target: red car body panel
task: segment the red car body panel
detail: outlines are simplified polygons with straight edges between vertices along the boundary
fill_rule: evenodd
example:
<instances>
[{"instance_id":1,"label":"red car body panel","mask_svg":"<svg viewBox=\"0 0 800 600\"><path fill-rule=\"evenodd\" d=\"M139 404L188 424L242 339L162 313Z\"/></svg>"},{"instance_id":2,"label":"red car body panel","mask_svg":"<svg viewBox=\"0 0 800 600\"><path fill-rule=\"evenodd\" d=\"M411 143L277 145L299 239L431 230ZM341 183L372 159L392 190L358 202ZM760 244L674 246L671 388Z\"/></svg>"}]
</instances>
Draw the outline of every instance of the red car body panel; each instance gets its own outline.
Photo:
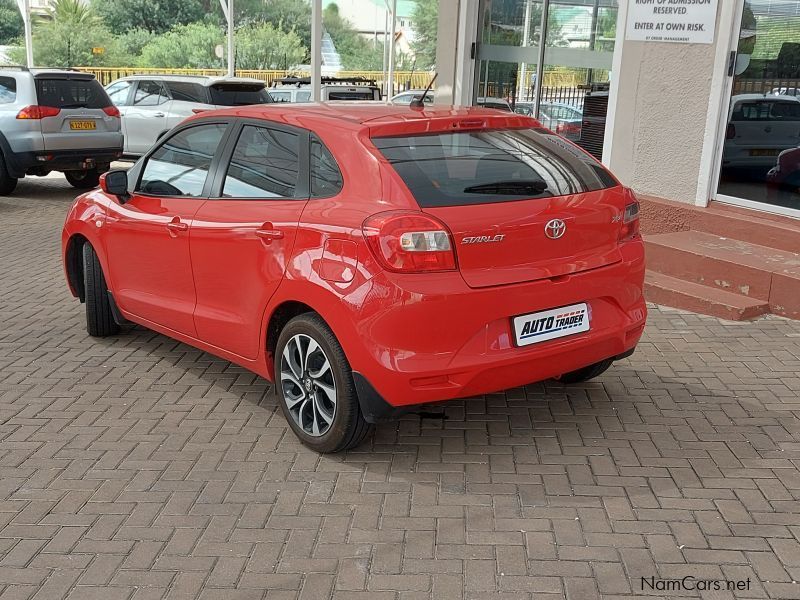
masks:
<instances>
[{"instance_id":1,"label":"red car body panel","mask_svg":"<svg viewBox=\"0 0 800 600\"><path fill-rule=\"evenodd\" d=\"M389 405L400 407L501 390L563 374L634 349L645 325L646 309L643 296L644 252L640 237L620 242L617 219L632 196L620 186L584 194L502 203L421 209L397 173L371 142L370 137L465 129L539 127L537 122L521 115L478 109L436 109L420 111L394 106L275 105L208 112L190 121L228 116L283 123L312 131L330 149L344 178L342 192L333 197L308 200L268 200L153 198L135 194L124 205L97 189L78 198L67 217L63 235L65 262L77 234L94 245L119 311L128 319L232 361L273 381L273 360L268 351L268 325L273 314L286 302L301 302L319 313L335 333L354 371L363 376ZM453 234L458 270L429 273L395 273L384 269L366 244L362 226L368 216L392 209L428 213L445 223ZM523 347L515 346L511 320L515 316L582 302L589 303L591 331ZM545 223L560 217L576 235L537 243ZM505 235L503 243L471 245L460 243L463 237ZM258 231L279 231L279 236L261 236ZM188 227L169 227L175 221ZM71 280L72 294L80 294Z\"/></svg>"}]
</instances>

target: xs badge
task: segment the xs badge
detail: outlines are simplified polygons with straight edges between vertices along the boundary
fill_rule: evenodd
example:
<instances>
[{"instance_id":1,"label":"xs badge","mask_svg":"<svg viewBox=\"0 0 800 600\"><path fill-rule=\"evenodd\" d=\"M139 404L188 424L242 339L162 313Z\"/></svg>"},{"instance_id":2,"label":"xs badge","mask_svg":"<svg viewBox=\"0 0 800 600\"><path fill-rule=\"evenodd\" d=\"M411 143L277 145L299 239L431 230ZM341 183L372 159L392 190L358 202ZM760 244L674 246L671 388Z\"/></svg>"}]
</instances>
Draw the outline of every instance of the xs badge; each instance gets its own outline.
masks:
<instances>
[{"instance_id":1,"label":"xs badge","mask_svg":"<svg viewBox=\"0 0 800 600\"><path fill-rule=\"evenodd\" d=\"M461 239L461 244L467 244L490 243L499 242L503 241L505 234L498 234L493 236L481 236L465 237Z\"/></svg>"}]
</instances>

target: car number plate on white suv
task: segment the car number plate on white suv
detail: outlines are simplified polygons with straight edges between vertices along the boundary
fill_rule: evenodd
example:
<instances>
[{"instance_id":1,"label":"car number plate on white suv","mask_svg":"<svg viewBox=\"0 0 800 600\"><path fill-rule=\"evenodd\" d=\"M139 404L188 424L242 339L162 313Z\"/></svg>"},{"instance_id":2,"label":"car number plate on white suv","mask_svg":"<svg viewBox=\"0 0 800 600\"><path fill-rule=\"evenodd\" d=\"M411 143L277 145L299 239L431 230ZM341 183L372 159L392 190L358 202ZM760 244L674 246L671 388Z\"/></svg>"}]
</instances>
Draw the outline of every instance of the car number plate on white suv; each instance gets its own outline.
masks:
<instances>
[{"instance_id":1,"label":"car number plate on white suv","mask_svg":"<svg viewBox=\"0 0 800 600\"><path fill-rule=\"evenodd\" d=\"M517 346L524 346L588 331L590 328L588 306L585 302L565 307L518 316L513 318L513 324L515 339Z\"/></svg>"}]
</instances>

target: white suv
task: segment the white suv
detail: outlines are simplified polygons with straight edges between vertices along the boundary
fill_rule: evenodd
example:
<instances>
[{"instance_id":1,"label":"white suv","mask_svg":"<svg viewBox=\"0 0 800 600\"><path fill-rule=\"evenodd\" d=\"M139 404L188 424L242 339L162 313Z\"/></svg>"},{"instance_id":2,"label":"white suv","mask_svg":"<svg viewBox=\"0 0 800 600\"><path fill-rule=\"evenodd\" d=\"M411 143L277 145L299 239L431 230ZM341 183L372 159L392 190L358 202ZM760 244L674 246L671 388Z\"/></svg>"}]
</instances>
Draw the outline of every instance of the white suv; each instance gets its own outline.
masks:
<instances>
[{"instance_id":1,"label":"white suv","mask_svg":"<svg viewBox=\"0 0 800 600\"><path fill-rule=\"evenodd\" d=\"M269 103L274 102L266 90L265 83L257 79L201 76L141 75L135 75L116 80L106 87L108 95L121 112L125 154L136 156L144 154L162 135L186 118L199 112L226 107Z\"/></svg>"}]
</instances>

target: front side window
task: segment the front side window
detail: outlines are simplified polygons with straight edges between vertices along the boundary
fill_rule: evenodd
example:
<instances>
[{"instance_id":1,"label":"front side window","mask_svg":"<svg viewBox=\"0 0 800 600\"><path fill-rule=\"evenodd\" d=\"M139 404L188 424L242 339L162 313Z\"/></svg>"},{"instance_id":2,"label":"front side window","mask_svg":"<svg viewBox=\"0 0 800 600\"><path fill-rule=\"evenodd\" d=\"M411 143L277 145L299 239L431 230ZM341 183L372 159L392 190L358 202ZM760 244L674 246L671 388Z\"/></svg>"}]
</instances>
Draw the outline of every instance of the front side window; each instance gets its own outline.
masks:
<instances>
[{"instance_id":1,"label":"front side window","mask_svg":"<svg viewBox=\"0 0 800 600\"><path fill-rule=\"evenodd\" d=\"M269 199L294 198L298 179L299 162L298 155L299 135L276 129L247 125L242 130L234 150L223 187L223 197L232 198L252 198Z\"/></svg>"},{"instance_id":2,"label":"front side window","mask_svg":"<svg viewBox=\"0 0 800 600\"><path fill-rule=\"evenodd\" d=\"M310 153L311 196L317 198L334 196L341 191L343 184L343 180L342 175L334 158L328 149L323 145L319 139L314 136L311 140Z\"/></svg>"},{"instance_id":3,"label":"front side window","mask_svg":"<svg viewBox=\"0 0 800 600\"><path fill-rule=\"evenodd\" d=\"M542 129L484 129L470 131L373 138L373 142L401 177L421 207L453 206L501 202L577 194L615 186L617 182L602 166L578 148L549 131Z\"/></svg>"},{"instance_id":4,"label":"front side window","mask_svg":"<svg viewBox=\"0 0 800 600\"><path fill-rule=\"evenodd\" d=\"M128 81L120 81L111 85L106 89L107 93L113 104L117 106L126 106L128 102L129 93L132 83Z\"/></svg>"},{"instance_id":5,"label":"front side window","mask_svg":"<svg viewBox=\"0 0 800 600\"><path fill-rule=\"evenodd\" d=\"M167 97L166 92L160 83L153 81L139 81L134 97L133 105L140 106L155 106L163 103L167 101Z\"/></svg>"},{"instance_id":6,"label":"front side window","mask_svg":"<svg viewBox=\"0 0 800 600\"><path fill-rule=\"evenodd\" d=\"M0 104L13 103L16 98L16 79L9 77L0 77Z\"/></svg>"},{"instance_id":7,"label":"front side window","mask_svg":"<svg viewBox=\"0 0 800 600\"><path fill-rule=\"evenodd\" d=\"M137 191L145 194L161 196L180 196L201 197L212 160L227 127L227 124L209 124L192 127L181 131L169 138L147 159Z\"/></svg>"}]
</instances>

